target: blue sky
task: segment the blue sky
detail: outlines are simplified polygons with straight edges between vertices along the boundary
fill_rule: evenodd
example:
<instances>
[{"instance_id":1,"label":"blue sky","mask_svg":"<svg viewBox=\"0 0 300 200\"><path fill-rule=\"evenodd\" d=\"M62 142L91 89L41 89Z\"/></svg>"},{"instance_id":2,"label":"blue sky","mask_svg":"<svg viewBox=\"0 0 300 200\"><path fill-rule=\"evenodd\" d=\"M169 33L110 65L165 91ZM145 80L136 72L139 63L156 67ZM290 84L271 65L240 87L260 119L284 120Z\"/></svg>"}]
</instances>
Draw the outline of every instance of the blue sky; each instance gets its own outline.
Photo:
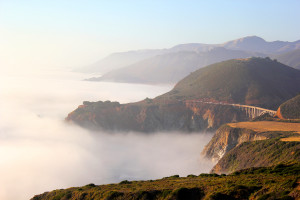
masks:
<instances>
[{"instance_id":1,"label":"blue sky","mask_svg":"<svg viewBox=\"0 0 300 200\"><path fill-rule=\"evenodd\" d=\"M300 11L300 0L222 0L199 1L191 0L102 0L6 0L0 0L0 53L1 65L22 65L78 66L91 63L114 51L124 51L133 49L156 48L168 48L177 44L194 42L205 43L221 43L244 36L255 35L262 37L268 41L278 40L293 41L300 39Z\"/></svg>"}]
</instances>

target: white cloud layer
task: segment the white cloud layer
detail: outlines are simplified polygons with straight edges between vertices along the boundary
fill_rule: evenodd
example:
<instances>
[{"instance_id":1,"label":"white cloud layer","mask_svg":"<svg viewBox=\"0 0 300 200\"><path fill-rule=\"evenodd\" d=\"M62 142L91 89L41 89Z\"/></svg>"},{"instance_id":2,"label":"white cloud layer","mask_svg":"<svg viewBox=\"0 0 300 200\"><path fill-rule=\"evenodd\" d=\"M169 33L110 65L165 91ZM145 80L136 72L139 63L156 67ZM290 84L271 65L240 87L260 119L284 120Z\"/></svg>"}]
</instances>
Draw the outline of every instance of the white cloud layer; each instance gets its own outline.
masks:
<instances>
[{"instance_id":1,"label":"white cloud layer","mask_svg":"<svg viewBox=\"0 0 300 200\"><path fill-rule=\"evenodd\" d=\"M208 172L212 164L200 159L200 152L211 136L202 134L164 133L149 134L135 133L119 133L111 134L103 132L90 132L79 127L64 123L63 118L85 100L95 101L102 100L117 100L121 102L130 102L158 95L169 90L172 86L156 86L104 83L84 82L79 80L84 78L81 74L67 73L49 71L45 73L29 73L21 75L0 75L0 165L0 199L7 200L26 200L37 194L54 189L85 185L89 183L102 184L126 180L155 179L176 174L183 176Z\"/></svg>"}]
</instances>

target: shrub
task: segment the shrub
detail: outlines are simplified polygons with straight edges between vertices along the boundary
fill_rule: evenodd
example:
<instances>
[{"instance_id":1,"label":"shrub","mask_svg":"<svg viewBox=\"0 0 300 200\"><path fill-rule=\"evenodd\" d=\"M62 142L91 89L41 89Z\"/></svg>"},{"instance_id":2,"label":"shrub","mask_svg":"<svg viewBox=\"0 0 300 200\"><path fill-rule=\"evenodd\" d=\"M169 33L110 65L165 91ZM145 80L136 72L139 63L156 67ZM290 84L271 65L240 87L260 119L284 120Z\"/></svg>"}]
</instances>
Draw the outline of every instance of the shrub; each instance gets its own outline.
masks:
<instances>
[{"instance_id":1,"label":"shrub","mask_svg":"<svg viewBox=\"0 0 300 200\"><path fill-rule=\"evenodd\" d=\"M120 184L131 184L131 182L127 180L124 180L119 183Z\"/></svg>"},{"instance_id":2,"label":"shrub","mask_svg":"<svg viewBox=\"0 0 300 200\"><path fill-rule=\"evenodd\" d=\"M92 183L91 183L85 186L89 187L96 187L96 185Z\"/></svg>"}]
</instances>

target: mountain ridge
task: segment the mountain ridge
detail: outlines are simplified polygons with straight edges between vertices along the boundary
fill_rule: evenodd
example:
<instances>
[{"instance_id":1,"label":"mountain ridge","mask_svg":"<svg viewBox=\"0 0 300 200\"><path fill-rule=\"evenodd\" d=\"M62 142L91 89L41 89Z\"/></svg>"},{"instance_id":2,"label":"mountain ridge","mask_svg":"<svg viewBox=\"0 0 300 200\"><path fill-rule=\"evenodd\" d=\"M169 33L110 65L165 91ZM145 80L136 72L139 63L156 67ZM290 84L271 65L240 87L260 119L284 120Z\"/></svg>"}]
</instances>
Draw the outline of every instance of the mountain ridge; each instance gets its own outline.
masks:
<instances>
[{"instance_id":1,"label":"mountain ridge","mask_svg":"<svg viewBox=\"0 0 300 200\"><path fill-rule=\"evenodd\" d=\"M138 50L123 52L115 53L108 56L100 60L89 66L83 67L77 71L94 73L96 72L101 73L124 67L154 56L163 54L168 53L176 52L184 50L185 51L189 51L204 52L210 50L215 47L223 47L234 50L253 51L253 47L249 48L241 43L242 40L248 41L249 39L260 40L265 41L261 43L258 43L262 45L255 48L255 53L271 54L282 53L297 49L300 49L300 40L295 41L291 42L278 41L268 42L261 38L257 36L248 36L244 37L219 44L214 44L192 43L182 44L176 45L170 48L164 49L152 49ZM130 55L127 58L126 55Z\"/></svg>"},{"instance_id":2,"label":"mountain ridge","mask_svg":"<svg viewBox=\"0 0 300 200\"><path fill-rule=\"evenodd\" d=\"M276 55L270 56L274 59L276 59L280 62L287 65L300 70L300 49L295 49L297 50L290 51L286 53L278 55Z\"/></svg>"},{"instance_id":3,"label":"mountain ridge","mask_svg":"<svg viewBox=\"0 0 300 200\"><path fill-rule=\"evenodd\" d=\"M132 65L111 71L98 78L86 79L92 81L103 81L124 82L129 83L164 84L173 84L177 82L181 79L186 76L190 73L198 69L211 64L222 61L230 59L239 58L246 58L254 56L259 56L264 57L264 54L256 53L251 53L243 51L237 50L232 50L226 49L222 47L217 47L205 52L185 51L175 52L161 55L157 55L139 62Z\"/></svg>"}]
</instances>

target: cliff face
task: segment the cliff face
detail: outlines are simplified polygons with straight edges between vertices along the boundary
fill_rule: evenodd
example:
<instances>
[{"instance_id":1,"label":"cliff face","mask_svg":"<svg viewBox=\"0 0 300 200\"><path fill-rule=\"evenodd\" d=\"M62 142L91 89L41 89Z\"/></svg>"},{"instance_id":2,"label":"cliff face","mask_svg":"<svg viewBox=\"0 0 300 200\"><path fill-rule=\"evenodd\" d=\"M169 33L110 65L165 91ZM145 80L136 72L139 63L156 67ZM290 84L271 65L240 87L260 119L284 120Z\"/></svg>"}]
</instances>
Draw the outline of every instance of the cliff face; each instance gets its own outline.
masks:
<instances>
[{"instance_id":1,"label":"cliff face","mask_svg":"<svg viewBox=\"0 0 300 200\"><path fill-rule=\"evenodd\" d=\"M213 137L210 142L206 145L201 154L205 157L210 159L214 162L216 162L220 160L227 152L244 142L267 139L267 137L260 134L252 130L244 128L235 128L231 127L228 125L224 125L218 129Z\"/></svg>"},{"instance_id":2,"label":"cliff face","mask_svg":"<svg viewBox=\"0 0 300 200\"><path fill-rule=\"evenodd\" d=\"M76 110L69 114L66 120L75 122L81 126L94 129L101 129L115 131L134 131L143 132L168 131L174 130L190 132L195 131L208 131L217 129L220 126L225 123L250 120L243 111L227 105L215 105L211 104L186 102L173 100L174 101L159 101L147 99L140 102L128 104L120 104L116 102L84 102L84 105L79 106Z\"/></svg>"},{"instance_id":3,"label":"cliff face","mask_svg":"<svg viewBox=\"0 0 300 200\"><path fill-rule=\"evenodd\" d=\"M258 122L245 122L226 124L219 128L214 136L202 151L202 155L216 163L216 164L211 171L213 173L229 173L251 167L263 167L280 164L282 162L300 162L300 143L297 136L299 136L299 123L272 122L268 121L260 121Z\"/></svg>"},{"instance_id":4,"label":"cliff face","mask_svg":"<svg viewBox=\"0 0 300 200\"><path fill-rule=\"evenodd\" d=\"M285 142L280 140L278 137L274 139L269 139L261 141L250 142L246 142L234 148L224 155L214 167L211 171L213 173L231 173L235 171L253 167L264 167L268 166L277 165L284 162L300 162L300 142L294 141Z\"/></svg>"}]
</instances>

